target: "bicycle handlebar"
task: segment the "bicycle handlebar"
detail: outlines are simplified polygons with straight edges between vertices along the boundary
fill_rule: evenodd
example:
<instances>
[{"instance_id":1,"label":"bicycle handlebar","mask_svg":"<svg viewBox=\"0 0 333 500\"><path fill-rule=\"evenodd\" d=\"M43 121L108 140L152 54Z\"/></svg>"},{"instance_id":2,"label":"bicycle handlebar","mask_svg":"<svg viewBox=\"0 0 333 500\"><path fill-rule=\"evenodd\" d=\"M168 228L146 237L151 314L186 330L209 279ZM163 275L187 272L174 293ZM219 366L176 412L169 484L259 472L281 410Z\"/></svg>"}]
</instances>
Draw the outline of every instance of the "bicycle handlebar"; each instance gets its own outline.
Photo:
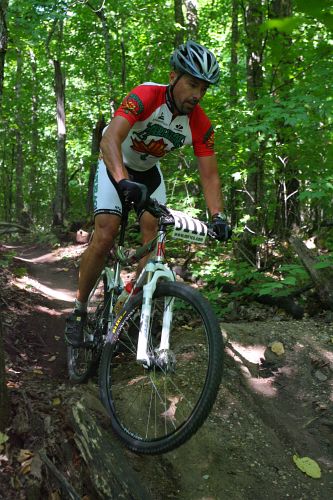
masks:
<instances>
[{"instance_id":1,"label":"bicycle handlebar","mask_svg":"<svg viewBox=\"0 0 333 500\"><path fill-rule=\"evenodd\" d=\"M154 198L150 198L146 203L144 208L152 215L159 220L162 225L174 225L174 218L172 214L168 208L164 205L160 203ZM203 221L199 221L207 227L207 235L213 239L217 239L215 232L211 229L211 224Z\"/></svg>"}]
</instances>

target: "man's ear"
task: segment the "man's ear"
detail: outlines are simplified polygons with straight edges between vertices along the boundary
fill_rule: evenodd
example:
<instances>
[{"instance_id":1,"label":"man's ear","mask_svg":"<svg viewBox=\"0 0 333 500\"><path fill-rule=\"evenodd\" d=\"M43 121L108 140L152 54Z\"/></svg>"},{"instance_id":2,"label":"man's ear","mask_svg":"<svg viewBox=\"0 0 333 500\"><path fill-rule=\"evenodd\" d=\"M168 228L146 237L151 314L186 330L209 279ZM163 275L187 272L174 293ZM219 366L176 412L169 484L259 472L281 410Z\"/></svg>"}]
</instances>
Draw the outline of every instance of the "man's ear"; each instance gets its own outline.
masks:
<instances>
[{"instance_id":1,"label":"man's ear","mask_svg":"<svg viewBox=\"0 0 333 500\"><path fill-rule=\"evenodd\" d=\"M174 83L177 78L178 75L177 74L174 70L172 70L169 75L169 83L172 84Z\"/></svg>"}]
</instances>

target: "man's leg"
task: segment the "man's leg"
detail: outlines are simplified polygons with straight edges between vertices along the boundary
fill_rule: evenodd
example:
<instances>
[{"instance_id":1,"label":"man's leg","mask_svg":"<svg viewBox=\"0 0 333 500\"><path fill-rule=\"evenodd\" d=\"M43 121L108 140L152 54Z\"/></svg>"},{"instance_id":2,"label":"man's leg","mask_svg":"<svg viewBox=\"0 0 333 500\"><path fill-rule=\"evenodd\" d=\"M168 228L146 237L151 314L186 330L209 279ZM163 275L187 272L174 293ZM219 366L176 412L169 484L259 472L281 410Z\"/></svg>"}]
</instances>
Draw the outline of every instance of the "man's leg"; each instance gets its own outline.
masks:
<instances>
[{"instance_id":1,"label":"man's leg","mask_svg":"<svg viewBox=\"0 0 333 500\"><path fill-rule=\"evenodd\" d=\"M157 219L149 213L145 211L142 215L140 219L140 228L142 239L142 244L146 244L156 236L158 227ZM137 271L137 275L139 275L146 263L150 256L149 255L142 258L139 263Z\"/></svg>"},{"instance_id":2,"label":"man's leg","mask_svg":"<svg viewBox=\"0 0 333 500\"><path fill-rule=\"evenodd\" d=\"M106 257L113 246L120 224L120 217L116 215L100 214L95 217L95 229L92 241L83 255L81 261L79 277L79 286L77 294L77 299L82 303L87 302L90 293L105 264Z\"/></svg>"},{"instance_id":3,"label":"man's leg","mask_svg":"<svg viewBox=\"0 0 333 500\"><path fill-rule=\"evenodd\" d=\"M67 318L66 325L65 336L68 343L75 347L79 347L83 340L83 330L86 318L86 308L89 295L105 264L106 258L114 243L120 223L120 217L116 215L100 214L95 217L95 229L92 241L83 255L80 266L79 281L79 288L77 294L77 299L73 313Z\"/></svg>"}]
</instances>

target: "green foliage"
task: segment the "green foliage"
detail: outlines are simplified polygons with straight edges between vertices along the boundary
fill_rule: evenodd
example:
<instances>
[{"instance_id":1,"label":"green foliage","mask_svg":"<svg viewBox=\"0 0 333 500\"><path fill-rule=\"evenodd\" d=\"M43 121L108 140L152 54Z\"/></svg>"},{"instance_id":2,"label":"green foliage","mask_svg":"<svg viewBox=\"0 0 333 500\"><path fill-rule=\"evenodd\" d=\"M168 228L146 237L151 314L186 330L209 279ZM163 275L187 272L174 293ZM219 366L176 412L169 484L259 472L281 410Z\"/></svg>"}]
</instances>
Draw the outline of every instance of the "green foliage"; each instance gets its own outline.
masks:
<instances>
[{"instance_id":1,"label":"green foliage","mask_svg":"<svg viewBox=\"0 0 333 500\"><path fill-rule=\"evenodd\" d=\"M1 267L5 268L9 267L13 261L14 257L15 257L16 253L15 251L7 251L5 252L0 254L0 269Z\"/></svg>"},{"instance_id":2,"label":"green foliage","mask_svg":"<svg viewBox=\"0 0 333 500\"><path fill-rule=\"evenodd\" d=\"M290 17L276 18L264 11L262 28L255 31L256 40L250 40L244 14L251 6L250 2L237 15L239 36L234 48L237 53L237 64L231 63L232 31L232 1L216 2L199 0L197 40L213 50L222 66L220 84L209 89L202 103L215 128L215 147L228 210L238 225L234 232L240 235L246 225L255 227L251 243L261 250L268 238L274 239L290 229L288 218L297 210L304 231L319 227L322 219L333 220L332 190L333 186L333 101L332 0L294 0ZM24 204L36 226L39 240L56 244L58 238L49 231L56 186L57 164L56 152L57 130L55 107L53 58L60 58L66 81L66 128L69 204L66 222L86 219L86 198L90 167L92 130L101 116L110 119L110 100L118 105L125 94L143 81L168 82L169 60L175 37L174 1L126 0L81 2L44 0L12 0L9 4L7 22L10 36L6 60L0 127L1 136L0 171L0 219L9 221L15 218L15 201L19 189L17 163L18 131L22 134L23 188ZM215 244L199 251L192 270L207 283L207 293L214 297L225 282L243 286L243 297L255 293L285 294L299 286L308 279L299 265L290 263L265 273L230 257L230 245L221 252ZM172 153L162 162L170 205L204 219L208 215L200 184L197 162L190 147ZM255 99L249 99L249 48L261 39L259 65L263 80L257 85ZM111 57L111 75L106 64L105 28L109 34ZM333 252L333 236L325 236L326 249ZM18 76L17 61L20 52L23 58L22 77ZM258 192L252 193L249 181L255 175ZM60 20L63 21L63 40L60 44ZM101 6L105 15L103 23L99 15ZM290 200L295 200L295 205L288 212ZM179 243L171 242L171 250Z\"/></svg>"}]
</instances>

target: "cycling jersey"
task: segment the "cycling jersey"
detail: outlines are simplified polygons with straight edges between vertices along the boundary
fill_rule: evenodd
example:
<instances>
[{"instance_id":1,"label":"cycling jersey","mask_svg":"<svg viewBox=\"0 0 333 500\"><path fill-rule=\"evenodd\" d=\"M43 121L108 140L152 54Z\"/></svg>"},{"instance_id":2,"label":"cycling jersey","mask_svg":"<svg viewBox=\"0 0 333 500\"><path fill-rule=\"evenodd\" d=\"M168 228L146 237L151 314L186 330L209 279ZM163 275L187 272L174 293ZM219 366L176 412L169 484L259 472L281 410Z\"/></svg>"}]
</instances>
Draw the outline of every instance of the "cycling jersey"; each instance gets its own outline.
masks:
<instances>
[{"instance_id":1,"label":"cycling jersey","mask_svg":"<svg viewBox=\"0 0 333 500\"><path fill-rule=\"evenodd\" d=\"M184 145L193 145L195 156L210 156L214 154L214 132L210 121L198 103L188 115L178 115L173 118L172 107L168 94L167 86L154 83L145 83L134 88L125 98L114 116L121 116L127 119L131 126L130 132L122 145L122 149L124 164L137 171L145 171L151 168L167 153Z\"/></svg>"}]
</instances>

